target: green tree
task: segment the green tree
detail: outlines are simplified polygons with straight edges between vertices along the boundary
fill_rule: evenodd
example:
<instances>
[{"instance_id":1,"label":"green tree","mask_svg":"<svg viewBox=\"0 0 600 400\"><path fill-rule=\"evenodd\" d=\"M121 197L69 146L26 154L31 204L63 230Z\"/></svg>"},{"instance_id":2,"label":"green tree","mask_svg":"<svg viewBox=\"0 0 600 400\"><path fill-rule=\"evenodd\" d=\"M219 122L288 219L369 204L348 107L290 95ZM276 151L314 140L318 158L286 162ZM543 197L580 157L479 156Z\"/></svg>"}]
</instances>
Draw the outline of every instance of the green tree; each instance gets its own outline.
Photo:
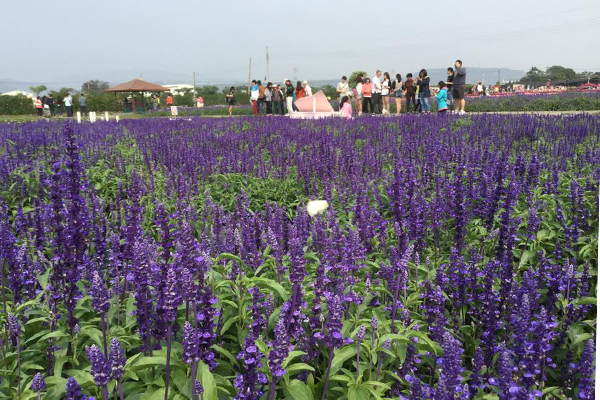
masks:
<instances>
[{"instance_id":1,"label":"green tree","mask_svg":"<svg viewBox=\"0 0 600 400\"><path fill-rule=\"evenodd\" d=\"M96 80L90 80L82 84L81 92L101 92L104 90L109 88L109 83L104 81Z\"/></svg>"},{"instance_id":2,"label":"green tree","mask_svg":"<svg viewBox=\"0 0 600 400\"><path fill-rule=\"evenodd\" d=\"M326 96L333 98L337 97L337 92L335 87L331 85L322 85L324 86L320 87L320 90L322 90Z\"/></svg>"},{"instance_id":3,"label":"green tree","mask_svg":"<svg viewBox=\"0 0 600 400\"><path fill-rule=\"evenodd\" d=\"M520 79L519 83L524 84L539 84L544 83L547 79L545 72L536 67L532 67L525 75L524 77Z\"/></svg>"},{"instance_id":4,"label":"green tree","mask_svg":"<svg viewBox=\"0 0 600 400\"><path fill-rule=\"evenodd\" d=\"M37 86L30 86L29 89L36 94L36 96L40 94L42 92L47 90L47 87L44 85L41 85Z\"/></svg>"},{"instance_id":5,"label":"green tree","mask_svg":"<svg viewBox=\"0 0 600 400\"><path fill-rule=\"evenodd\" d=\"M550 79L554 82L567 82L571 80L574 80L578 78L577 73L573 69L555 65L546 69L546 75L548 79Z\"/></svg>"},{"instance_id":6,"label":"green tree","mask_svg":"<svg viewBox=\"0 0 600 400\"><path fill-rule=\"evenodd\" d=\"M365 71L359 71L361 70L357 71L352 72L352 73L349 79L349 87L351 88L355 88L357 83L356 84L356 79L359 74L362 74L364 78L365 76L366 78L367 74Z\"/></svg>"},{"instance_id":7,"label":"green tree","mask_svg":"<svg viewBox=\"0 0 600 400\"><path fill-rule=\"evenodd\" d=\"M219 92L219 88L217 86L213 85L205 85L200 88L199 91L201 93L204 95L209 94L216 94Z\"/></svg>"}]
</instances>

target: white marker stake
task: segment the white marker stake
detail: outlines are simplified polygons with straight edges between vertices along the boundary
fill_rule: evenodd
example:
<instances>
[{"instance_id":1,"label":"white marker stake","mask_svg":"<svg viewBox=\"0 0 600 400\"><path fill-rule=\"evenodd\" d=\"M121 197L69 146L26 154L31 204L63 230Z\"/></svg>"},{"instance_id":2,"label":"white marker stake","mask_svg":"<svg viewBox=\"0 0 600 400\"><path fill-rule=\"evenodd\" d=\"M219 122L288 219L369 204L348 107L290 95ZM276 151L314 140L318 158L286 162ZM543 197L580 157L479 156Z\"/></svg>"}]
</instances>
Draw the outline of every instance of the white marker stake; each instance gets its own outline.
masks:
<instances>
[{"instance_id":1,"label":"white marker stake","mask_svg":"<svg viewBox=\"0 0 600 400\"><path fill-rule=\"evenodd\" d=\"M88 115L88 116L91 123L95 122L93 120L93 112L89 112Z\"/></svg>"},{"instance_id":2,"label":"white marker stake","mask_svg":"<svg viewBox=\"0 0 600 400\"><path fill-rule=\"evenodd\" d=\"M116 122L119 122L119 115L116 115Z\"/></svg>"},{"instance_id":3,"label":"white marker stake","mask_svg":"<svg viewBox=\"0 0 600 400\"><path fill-rule=\"evenodd\" d=\"M109 121L109 115L108 111L105 111L105 121Z\"/></svg>"},{"instance_id":4,"label":"white marker stake","mask_svg":"<svg viewBox=\"0 0 600 400\"><path fill-rule=\"evenodd\" d=\"M80 123L81 123L81 113L79 110L77 113L77 122Z\"/></svg>"}]
</instances>

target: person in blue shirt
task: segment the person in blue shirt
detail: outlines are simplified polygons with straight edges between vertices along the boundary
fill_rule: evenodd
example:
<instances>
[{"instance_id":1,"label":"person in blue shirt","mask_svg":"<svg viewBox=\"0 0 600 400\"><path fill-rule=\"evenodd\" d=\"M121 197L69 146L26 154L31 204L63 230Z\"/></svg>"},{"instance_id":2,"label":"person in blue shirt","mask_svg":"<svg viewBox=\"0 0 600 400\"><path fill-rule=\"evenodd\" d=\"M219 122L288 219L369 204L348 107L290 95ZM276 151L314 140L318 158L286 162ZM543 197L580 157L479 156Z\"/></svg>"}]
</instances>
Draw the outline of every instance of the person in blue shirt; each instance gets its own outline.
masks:
<instances>
[{"instance_id":1,"label":"person in blue shirt","mask_svg":"<svg viewBox=\"0 0 600 400\"><path fill-rule=\"evenodd\" d=\"M257 104L259 96L259 89L256 80L252 80L251 89L251 94L250 98L252 105L253 109L253 113L254 115L258 115L258 109Z\"/></svg>"},{"instance_id":2,"label":"person in blue shirt","mask_svg":"<svg viewBox=\"0 0 600 400\"><path fill-rule=\"evenodd\" d=\"M443 113L445 113L448 109L448 90L444 81L440 81L438 84L439 90L436 96L438 104L438 112Z\"/></svg>"}]
</instances>

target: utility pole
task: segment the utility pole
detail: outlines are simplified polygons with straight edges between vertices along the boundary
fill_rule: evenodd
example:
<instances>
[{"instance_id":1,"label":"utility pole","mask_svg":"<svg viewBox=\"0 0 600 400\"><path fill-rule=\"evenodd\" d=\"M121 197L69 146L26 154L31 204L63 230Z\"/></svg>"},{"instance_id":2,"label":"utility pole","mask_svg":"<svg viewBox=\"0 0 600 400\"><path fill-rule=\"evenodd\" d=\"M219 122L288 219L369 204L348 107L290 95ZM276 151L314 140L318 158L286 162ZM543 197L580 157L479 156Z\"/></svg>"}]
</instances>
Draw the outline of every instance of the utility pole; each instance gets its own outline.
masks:
<instances>
[{"instance_id":1,"label":"utility pole","mask_svg":"<svg viewBox=\"0 0 600 400\"><path fill-rule=\"evenodd\" d=\"M266 48L266 74L265 81L268 82L270 77L269 70L269 56L268 45Z\"/></svg>"},{"instance_id":2,"label":"utility pole","mask_svg":"<svg viewBox=\"0 0 600 400\"><path fill-rule=\"evenodd\" d=\"M248 93L250 93L251 79L252 79L251 77L252 59L250 56L249 64L249 68L248 83Z\"/></svg>"},{"instance_id":3,"label":"utility pole","mask_svg":"<svg viewBox=\"0 0 600 400\"><path fill-rule=\"evenodd\" d=\"M501 70L502 69L498 68L498 82L499 86L501 83L500 79L501 75Z\"/></svg>"},{"instance_id":4,"label":"utility pole","mask_svg":"<svg viewBox=\"0 0 600 400\"><path fill-rule=\"evenodd\" d=\"M196 73L194 70L193 75L193 85L194 97L196 97L196 92L197 94L196 87Z\"/></svg>"}]
</instances>

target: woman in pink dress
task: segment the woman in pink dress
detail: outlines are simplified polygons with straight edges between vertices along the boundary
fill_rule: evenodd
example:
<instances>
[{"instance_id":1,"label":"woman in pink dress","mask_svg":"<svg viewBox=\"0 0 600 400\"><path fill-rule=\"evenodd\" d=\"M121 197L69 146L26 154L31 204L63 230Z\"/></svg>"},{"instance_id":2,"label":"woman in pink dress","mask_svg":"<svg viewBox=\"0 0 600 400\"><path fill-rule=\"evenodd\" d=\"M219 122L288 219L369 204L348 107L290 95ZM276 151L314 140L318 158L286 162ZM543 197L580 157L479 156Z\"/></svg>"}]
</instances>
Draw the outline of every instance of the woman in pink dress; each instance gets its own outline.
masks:
<instances>
[{"instance_id":1,"label":"woman in pink dress","mask_svg":"<svg viewBox=\"0 0 600 400\"><path fill-rule=\"evenodd\" d=\"M352 109L348 96L344 96L341 100L340 105L340 111L343 117L347 119L351 119L352 117Z\"/></svg>"}]
</instances>

